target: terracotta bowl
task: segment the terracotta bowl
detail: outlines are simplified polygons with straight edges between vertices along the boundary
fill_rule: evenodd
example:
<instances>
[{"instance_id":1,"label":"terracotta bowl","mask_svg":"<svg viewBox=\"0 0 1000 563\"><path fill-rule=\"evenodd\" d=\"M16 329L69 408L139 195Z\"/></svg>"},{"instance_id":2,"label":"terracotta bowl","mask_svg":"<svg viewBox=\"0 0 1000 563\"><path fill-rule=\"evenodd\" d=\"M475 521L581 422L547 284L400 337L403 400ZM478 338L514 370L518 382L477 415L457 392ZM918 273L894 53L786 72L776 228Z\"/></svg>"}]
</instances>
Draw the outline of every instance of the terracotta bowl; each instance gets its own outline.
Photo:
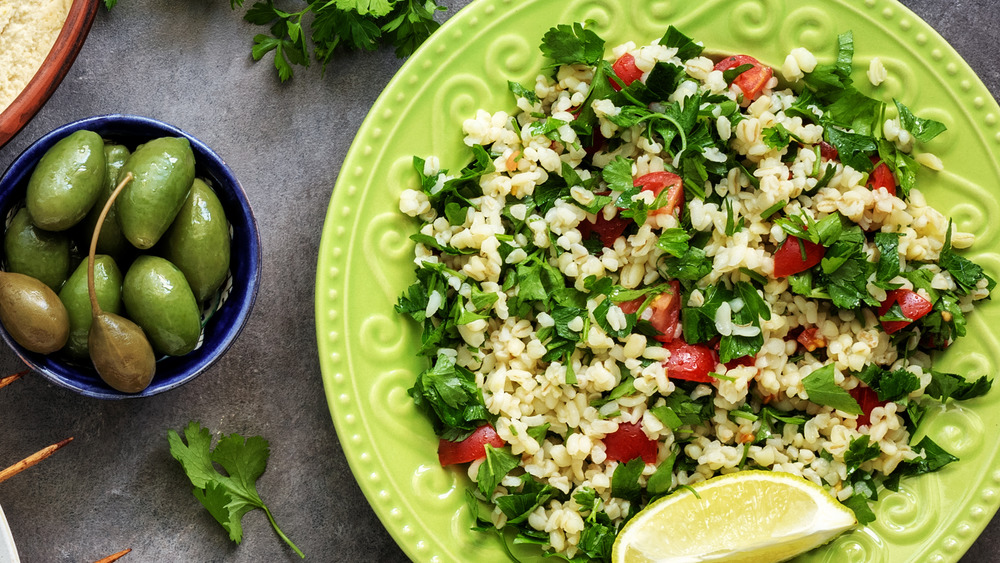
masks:
<instances>
[{"instance_id":1,"label":"terracotta bowl","mask_svg":"<svg viewBox=\"0 0 1000 563\"><path fill-rule=\"evenodd\" d=\"M51 50L39 69L20 94L0 115L0 148L4 145L24 127L51 96L69 70L76 58L90 29L101 0L75 0L69 11L63 27Z\"/></svg>"}]
</instances>

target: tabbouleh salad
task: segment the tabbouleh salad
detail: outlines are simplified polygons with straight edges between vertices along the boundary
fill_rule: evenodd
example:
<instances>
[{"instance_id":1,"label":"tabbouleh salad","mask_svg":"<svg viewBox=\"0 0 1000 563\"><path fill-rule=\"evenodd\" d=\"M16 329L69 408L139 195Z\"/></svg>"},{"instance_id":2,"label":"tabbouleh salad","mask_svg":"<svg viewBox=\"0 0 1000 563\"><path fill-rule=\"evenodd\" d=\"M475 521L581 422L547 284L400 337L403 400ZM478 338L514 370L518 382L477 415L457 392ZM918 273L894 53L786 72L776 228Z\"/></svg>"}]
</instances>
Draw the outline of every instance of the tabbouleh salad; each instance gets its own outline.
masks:
<instances>
[{"instance_id":1,"label":"tabbouleh salad","mask_svg":"<svg viewBox=\"0 0 1000 563\"><path fill-rule=\"evenodd\" d=\"M966 316L995 286L980 266L956 253L975 239L928 205L915 182L918 166L941 170L939 158L913 150L946 129L894 100L891 105L862 94L852 82L853 36L839 35L835 61L822 65L806 48L793 49L777 72L745 54L712 60L701 46L673 27L648 46L626 42L606 61L604 40L576 23L554 27L544 35L540 49L551 65L530 85L510 83L518 113L480 111L463 124L472 162L456 173L440 170L437 157L414 158L421 187L403 191L399 209L421 221L415 249L416 281L399 299L396 309L423 325L420 353L431 361L409 392L440 438L441 465L464 464L475 486L468 494L478 530L515 530L502 536L574 560L608 560L616 531L649 501L712 476L751 468L790 472L823 486L867 524L881 487L897 491L899 479L939 469L957 459L928 438L910 443L929 400L968 399L988 392L992 380L934 371L931 356L966 333ZM867 74L875 82L886 75L876 58Z\"/></svg>"}]
</instances>

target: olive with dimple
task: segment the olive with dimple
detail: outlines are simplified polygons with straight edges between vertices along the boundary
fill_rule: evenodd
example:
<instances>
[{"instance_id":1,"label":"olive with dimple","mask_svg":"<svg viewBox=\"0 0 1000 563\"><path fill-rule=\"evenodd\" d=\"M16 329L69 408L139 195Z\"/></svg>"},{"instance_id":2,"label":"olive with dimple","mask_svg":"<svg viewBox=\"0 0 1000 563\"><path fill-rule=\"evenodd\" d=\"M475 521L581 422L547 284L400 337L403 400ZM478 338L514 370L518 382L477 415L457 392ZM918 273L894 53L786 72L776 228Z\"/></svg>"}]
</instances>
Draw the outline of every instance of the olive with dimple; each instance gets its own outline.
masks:
<instances>
[{"instance_id":1,"label":"olive with dimple","mask_svg":"<svg viewBox=\"0 0 1000 563\"><path fill-rule=\"evenodd\" d=\"M176 218L162 239L162 255L182 271L198 302L203 302L216 293L225 279L230 263L230 240L228 223L221 202L209 186L200 179L195 179L189 194Z\"/></svg>"},{"instance_id":2,"label":"olive with dimple","mask_svg":"<svg viewBox=\"0 0 1000 563\"><path fill-rule=\"evenodd\" d=\"M119 173L119 180L130 172L135 179L123 190L116 205L118 220L125 238L138 249L148 249L155 245L177 215L188 194L195 176L195 159L189 142L186 138L164 137L149 141L137 149L129 158Z\"/></svg>"},{"instance_id":3,"label":"olive with dimple","mask_svg":"<svg viewBox=\"0 0 1000 563\"><path fill-rule=\"evenodd\" d=\"M44 230L57 231L65 230L77 224L84 218L96 201L103 183L106 165L103 139L95 132L79 130L58 141L41 157L28 182L25 203L34 225Z\"/></svg>"},{"instance_id":4,"label":"olive with dimple","mask_svg":"<svg viewBox=\"0 0 1000 563\"><path fill-rule=\"evenodd\" d=\"M88 288L88 261L83 261L69 278L58 295L68 311L70 325L70 335L64 351L74 357L86 358L88 354L88 340L93 314ZM94 271L95 294L101 309L111 313L120 314L122 308L121 295L122 274L112 257L105 255L95 256Z\"/></svg>"},{"instance_id":5,"label":"olive with dimple","mask_svg":"<svg viewBox=\"0 0 1000 563\"><path fill-rule=\"evenodd\" d=\"M33 226L27 209L22 208L15 214L4 236L4 247L8 271L22 274L36 278L57 292L67 278L70 268L70 238L63 233L46 231Z\"/></svg>"},{"instance_id":6,"label":"olive with dimple","mask_svg":"<svg viewBox=\"0 0 1000 563\"><path fill-rule=\"evenodd\" d=\"M31 351L44 354L52 353L62 348L67 341L69 333L68 313L56 294L49 286L32 277L12 272L0 272L0 322L15 341L23 347Z\"/></svg>"},{"instance_id":7,"label":"olive with dimple","mask_svg":"<svg viewBox=\"0 0 1000 563\"><path fill-rule=\"evenodd\" d=\"M163 258L144 254L135 260L125 275L123 282L122 297L128 317L135 321L146 333L154 349L161 353L174 356L182 355L194 350L201 333L200 310L184 274L174 265Z\"/></svg>"}]
</instances>

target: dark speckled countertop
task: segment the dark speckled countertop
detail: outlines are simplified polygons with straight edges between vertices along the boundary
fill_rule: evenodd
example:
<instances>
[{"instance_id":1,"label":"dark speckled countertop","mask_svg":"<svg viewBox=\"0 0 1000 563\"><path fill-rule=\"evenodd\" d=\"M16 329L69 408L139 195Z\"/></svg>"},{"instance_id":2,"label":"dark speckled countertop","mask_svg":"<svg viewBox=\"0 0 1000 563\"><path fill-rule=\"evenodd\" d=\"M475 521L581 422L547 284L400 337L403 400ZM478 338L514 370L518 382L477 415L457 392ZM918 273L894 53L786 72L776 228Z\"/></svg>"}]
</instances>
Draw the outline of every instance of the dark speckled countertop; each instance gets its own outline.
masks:
<instances>
[{"instance_id":1,"label":"dark speckled countertop","mask_svg":"<svg viewBox=\"0 0 1000 563\"><path fill-rule=\"evenodd\" d=\"M128 547L134 551L122 561L294 561L298 558L280 542L259 510L244 518L245 540L238 547L196 502L184 475L169 453L165 433L195 419L216 431L265 436L271 440L271 460L258 486L282 528L313 561L402 561L407 560L367 504L342 453L323 394L316 345L313 309L316 257L327 204L343 158L368 109L401 64L390 50L339 56L322 76L318 66L297 70L293 81L280 85L269 62L254 64L249 55L254 28L223 0L124 0L110 13L102 8L75 65L49 102L17 137L0 150L0 169L4 169L32 141L58 125L86 116L114 112L148 115L181 127L213 147L233 167L254 205L263 243L263 281L256 307L246 329L228 354L206 374L181 388L149 400L109 402L82 398L33 374L0 391L0 467L70 435L76 441L42 464L0 485L0 500L25 563L93 561ZM970 64L995 96L1000 92L1000 14L995 0L902 0L944 36ZM995 519L961 562L968 563L1000 561L1000 520ZM0 352L0 375L21 370L17 357L4 347ZM446 0L445 19L468 2Z\"/></svg>"}]
</instances>

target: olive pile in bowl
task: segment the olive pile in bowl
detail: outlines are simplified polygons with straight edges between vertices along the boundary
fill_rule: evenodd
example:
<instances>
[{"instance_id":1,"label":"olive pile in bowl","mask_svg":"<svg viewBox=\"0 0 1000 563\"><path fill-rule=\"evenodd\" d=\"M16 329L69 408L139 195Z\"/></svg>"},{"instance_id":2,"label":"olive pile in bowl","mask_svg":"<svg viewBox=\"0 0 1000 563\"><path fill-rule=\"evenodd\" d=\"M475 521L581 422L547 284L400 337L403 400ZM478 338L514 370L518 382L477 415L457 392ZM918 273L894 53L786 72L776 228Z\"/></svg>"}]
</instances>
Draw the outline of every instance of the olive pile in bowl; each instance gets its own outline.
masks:
<instances>
[{"instance_id":1,"label":"olive pile in bowl","mask_svg":"<svg viewBox=\"0 0 1000 563\"><path fill-rule=\"evenodd\" d=\"M3 337L29 365L55 383L89 396L104 398L151 395L178 386L201 373L227 350L246 322L255 299L260 273L259 235L245 194L226 164L204 144L175 127L144 117L112 115L89 118L68 124L44 136L19 156L0 180L0 206L7 221L4 239L4 269L35 278L54 292L66 313L67 337L55 352L26 338L15 320L3 319ZM0 275L0 299L4 294L29 295L10 275ZM21 311L21 325L34 319Z\"/></svg>"}]
</instances>

